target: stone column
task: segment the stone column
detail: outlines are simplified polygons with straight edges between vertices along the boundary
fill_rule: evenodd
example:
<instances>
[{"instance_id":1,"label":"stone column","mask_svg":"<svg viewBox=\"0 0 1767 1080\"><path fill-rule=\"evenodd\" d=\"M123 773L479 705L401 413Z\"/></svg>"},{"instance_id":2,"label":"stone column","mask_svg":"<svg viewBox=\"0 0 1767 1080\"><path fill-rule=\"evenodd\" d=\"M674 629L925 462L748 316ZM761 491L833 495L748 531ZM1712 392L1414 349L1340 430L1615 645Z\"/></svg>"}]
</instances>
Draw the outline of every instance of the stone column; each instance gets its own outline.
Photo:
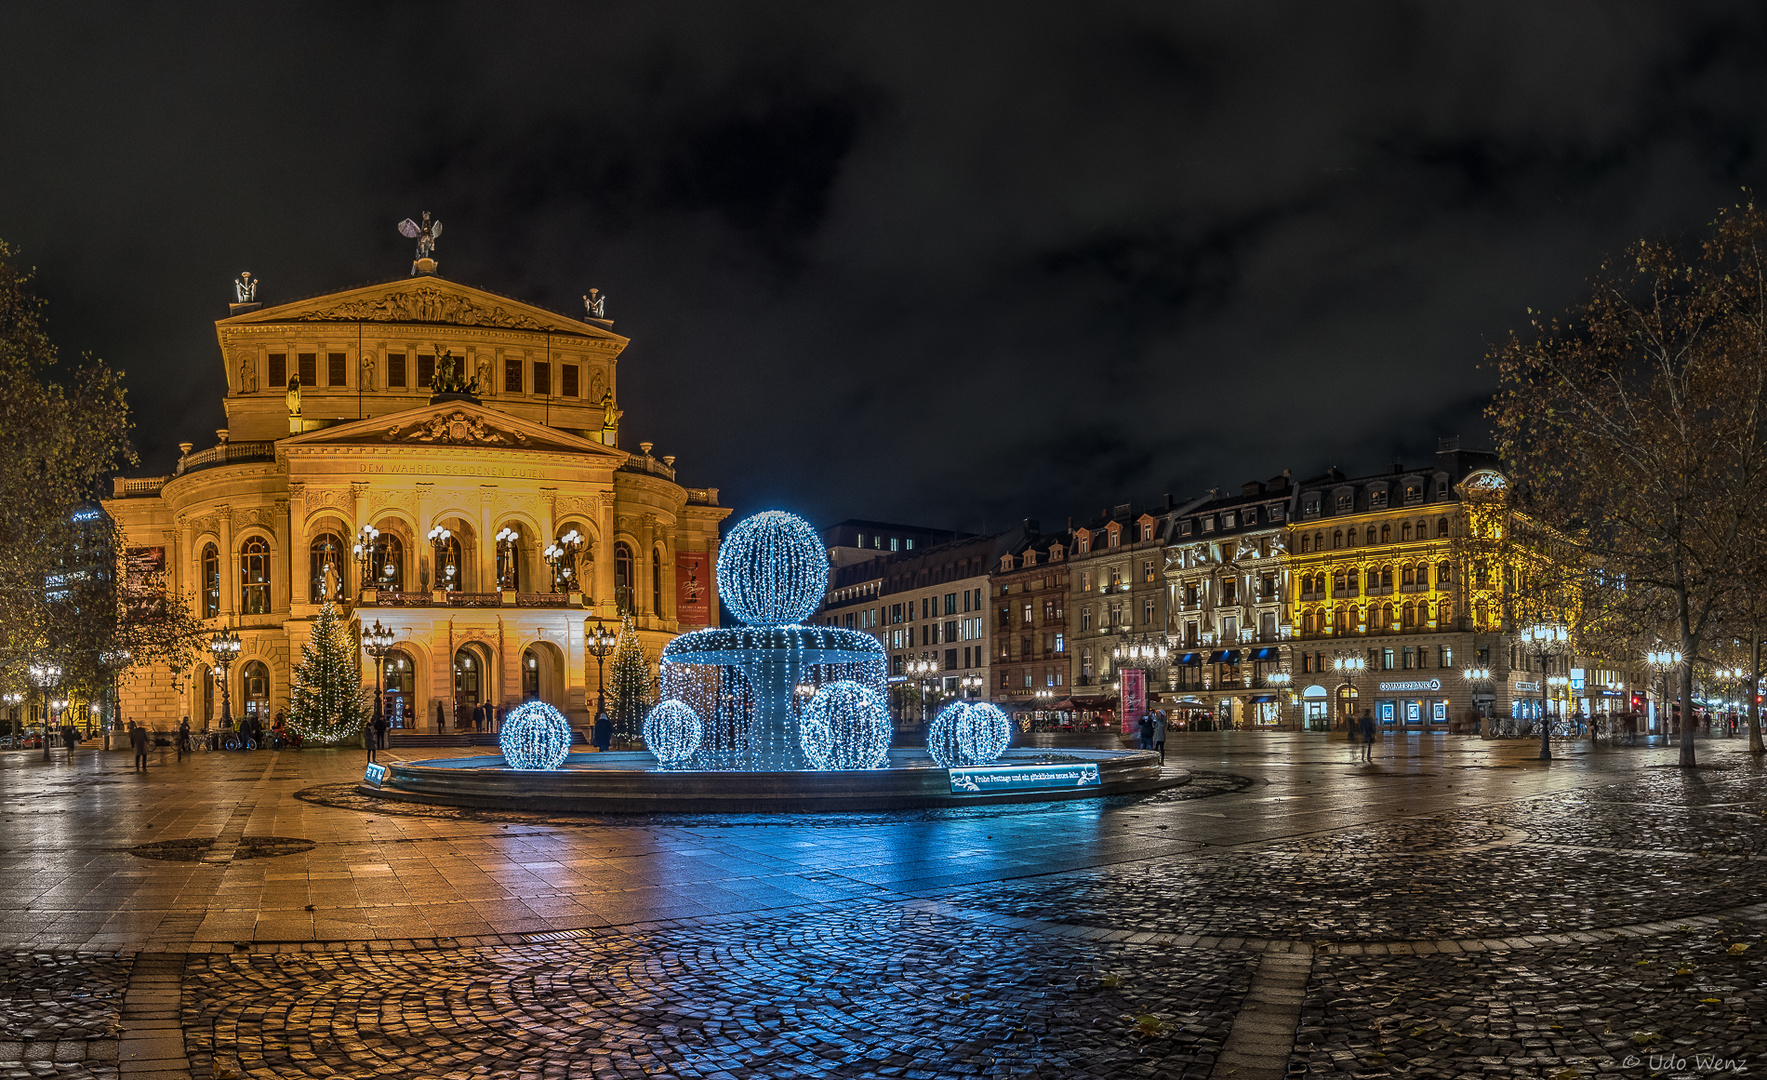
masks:
<instances>
[{"instance_id":1,"label":"stone column","mask_svg":"<svg viewBox=\"0 0 1767 1080\"><path fill-rule=\"evenodd\" d=\"M639 537L640 551L636 552L634 575L641 584L637 584L634 608L640 615L640 624L653 629L657 628L661 613L655 609L653 598L660 589L660 582L653 581L653 557L658 531L658 519L653 513L643 513L640 519Z\"/></svg>"},{"instance_id":2,"label":"stone column","mask_svg":"<svg viewBox=\"0 0 1767 1080\"><path fill-rule=\"evenodd\" d=\"M595 589L596 608L604 619L617 622L618 616L614 595L614 543L615 537L614 492L602 491L599 498L597 524L600 533L596 553L595 572L596 576Z\"/></svg>"},{"instance_id":3,"label":"stone column","mask_svg":"<svg viewBox=\"0 0 1767 1080\"><path fill-rule=\"evenodd\" d=\"M220 615L229 616L237 613L241 583L240 561L233 542L233 521L231 507L225 504L217 507L217 531L219 536L220 604Z\"/></svg>"},{"instance_id":4,"label":"stone column","mask_svg":"<svg viewBox=\"0 0 1767 1080\"><path fill-rule=\"evenodd\" d=\"M717 579L717 569L720 539L715 533L708 537L706 544L707 557L706 562L706 571L708 586L711 590L708 600L708 627L719 627L719 611ZM988 625L984 619L984 628Z\"/></svg>"},{"instance_id":5,"label":"stone column","mask_svg":"<svg viewBox=\"0 0 1767 1080\"><path fill-rule=\"evenodd\" d=\"M529 590L535 592L550 592L552 586L550 569L541 552L554 541L556 530L556 489L541 489L538 510L540 537L524 537L529 549L528 561L532 576Z\"/></svg>"},{"instance_id":6,"label":"stone column","mask_svg":"<svg viewBox=\"0 0 1767 1080\"><path fill-rule=\"evenodd\" d=\"M434 551L427 538L427 533L435 524L433 517L433 484L419 481L416 485L417 492L416 533L413 541L414 551L410 553L406 587L409 591L426 591L439 588L433 563ZM425 566L429 568L426 576ZM427 585L423 583L427 576Z\"/></svg>"},{"instance_id":7,"label":"stone column","mask_svg":"<svg viewBox=\"0 0 1767 1080\"><path fill-rule=\"evenodd\" d=\"M291 536L290 503L287 498L274 499L272 527L277 547L284 555L285 568L272 586L272 610L286 614L290 612L295 593L293 587L295 568L301 564ZM304 542L300 547L305 548Z\"/></svg>"},{"instance_id":8,"label":"stone column","mask_svg":"<svg viewBox=\"0 0 1767 1080\"><path fill-rule=\"evenodd\" d=\"M497 493L496 485L482 485L480 491L479 520L477 524L478 538L476 557L478 578L475 592L496 592L496 566L494 533L496 529L494 513Z\"/></svg>"}]
</instances>

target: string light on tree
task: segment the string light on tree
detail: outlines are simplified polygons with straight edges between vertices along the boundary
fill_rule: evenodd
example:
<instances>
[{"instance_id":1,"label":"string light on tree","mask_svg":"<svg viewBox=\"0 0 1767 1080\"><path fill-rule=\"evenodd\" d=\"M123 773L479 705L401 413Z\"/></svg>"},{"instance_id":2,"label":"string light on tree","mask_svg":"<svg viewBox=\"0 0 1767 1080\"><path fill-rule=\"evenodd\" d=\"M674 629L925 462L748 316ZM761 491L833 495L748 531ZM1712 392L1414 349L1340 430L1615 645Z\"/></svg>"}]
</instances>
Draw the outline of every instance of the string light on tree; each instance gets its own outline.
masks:
<instances>
[{"instance_id":1,"label":"string light on tree","mask_svg":"<svg viewBox=\"0 0 1767 1080\"><path fill-rule=\"evenodd\" d=\"M704 727L699 716L692 707L679 700L664 700L651 710L643 724L643 737L646 746L664 768L676 767L686 764L698 750L704 738Z\"/></svg>"},{"instance_id":2,"label":"string light on tree","mask_svg":"<svg viewBox=\"0 0 1767 1080\"><path fill-rule=\"evenodd\" d=\"M887 707L881 695L856 680L839 680L817 690L803 709L799 735L804 752L814 767L821 770L857 770L882 768L886 762L892 731Z\"/></svg>"},{"instance_id":3,"label":"string light on tree","mask_svg":"<svg viewBox=\"0 0 1767 1080\"><path fill-rule=\"evenodd\" d=\"M616 739L628 742L639 738L641 725L649 706L650 674L631 617L626 615L623 619L611 662L612 722Z\"/></svg>"},{"instance_id":4,"label":"string light on tree","mask_svg":"<svg viewBox=\"0 0 1767 1080\"><path fill-rule=\"evenodd\" d=\"M526 702L506 714L498 742L509 768L521 770L555 770L563 763L569 751L572 735L568 722L559 711L547 703L538 700Z\"/></svg>"},{"instance_id":5,"label":"string light on tree","mask_svg":"<svg viewBox=\"0 0 1767 1080\"><path fill-rule=\"evenodd\" d=\"M958 701L949 705L939 713L928 732L928 749L937 764L944 768L979 766L998 759L1010 743L1011 723L1004 713L990 703Z\"/></svg>"},{"instance_id":6,"label":"string light on tree","mask_svg":"<svg viewBox=\"0 0 1767 1080\"><path fill-rule=\"evenodd\" d=\"M361 736L368 714L367 691L355 666L357 652L332 602L322 604L293 675L292 696L288 724L309 744L332 745Z\"/></svg>"}]
</instances>

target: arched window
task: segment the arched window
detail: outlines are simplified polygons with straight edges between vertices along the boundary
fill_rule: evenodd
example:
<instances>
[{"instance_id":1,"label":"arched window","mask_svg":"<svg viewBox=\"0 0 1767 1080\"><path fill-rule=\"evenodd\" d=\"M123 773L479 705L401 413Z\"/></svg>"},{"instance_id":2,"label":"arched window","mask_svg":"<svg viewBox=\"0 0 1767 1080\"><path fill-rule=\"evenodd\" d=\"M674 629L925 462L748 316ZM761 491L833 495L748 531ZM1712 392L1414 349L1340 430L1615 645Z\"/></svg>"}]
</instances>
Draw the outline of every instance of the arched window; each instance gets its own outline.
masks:
<instances>
[{"instance_id":1,"label":"arched window","mask_svg":"<svg viewBox=\"0 0 1767 1080\"><path fill-rule=\"evenodd\" d=\"M1391 564L1381 569L1380 574L1380 587L1384 589L1390 589L1393 584L1393 569Z\"/></svg>"},{"instance_id":2,"label":"arched window","mask_svg":"<svg viewBox=\"0 0 1767 1080\"><path fill-rule=\"evenodd\" d=\"M1419 519L1416 524L1415 537L1420 541L1428 538L1428 522L1423 519Z\"/></svg>"},{"instance_id":3,"label":"arched window","mask_svg":"<svg viewBox=\"0 0 1767 1080\"><path fill-rule=\"evenodd\" d=\"M1381 624L1379 628L1384 631L1395 628L1395 617L1394 608L1391 603L1386 603L1381 606L1380 614Z\"/></svg>"},{"instance_id":4,"label":"arched window","mask_svg":"<svg viewBox=\"0 0 1767 1080\"><path fill-rule=\"evenodd\" d=\"M1451 562L1444 561L1437 564L1436 581L1438 586L1443 586L1451 583Z\"/></svg>"},{"instance_id":5,"label":"arched window","mask_svg":"<svg viewBox=\"0 0 1767 1080\"><path fill-rule=\"evenodd\" d=\"M1346 631L1348 619L1347 610L1344 608L1338 608L1335 614L1334 626L1336 634L1343 635Z\"/></svg>"},{"instance_id":6,"label":"arched window","mask_svg":"<svg viewBox=\"0 0 1767 1080\"><path fill-rule=\"evenodd\" d=\"M1355 527L1351 527L1348 531L1347 538L1347 542L1345 546L1353 548L1357 545L1357 531Z\"/></svg>"},{"instance_id":7,"label":"arched window","mask_svg":"<svg viewBox=\"0 0 1767 1080\"><path fill-rule=\"evenodd\" d=\"M1402 524L1401 529L1401 541L1409 541L1412 537L1412 524L1408 521Z\"/></svg>"},{"instance_id":8,"label":"arched window","mask_svg":"<svg viewBox=\"0 0 1767 1080\"><path fill-rule=\"evenodd\" d=\"M270 613L270 549L264 538L253 536L246 541L240 550L241 596L240 613L249 615Z\"/></svg>"},{"instance_id":9,"label":"arched window","mask_svg":"<svg viewBox=\"0 0 1767 1080\"><path fill-rule=\"evenodd\" d=\"M370 587L401 593L404 589L403 569L404 565L402 541L398 536L384 531L379 536L371 550L368 571L368 580L363 583L364 587Z\"/></svg>"},{"instance_id":10,"label":"arched window","mask_svg":"<svg viewBox=\"0 0 1767 1080\"><path fill-rule=\"evenodd\" d=\"M634 570L635 570L632 550L625 541L616 541L614 554L615 566L615 597L617 611L623 615L635 615Z\"/></svg>"},{"instance_id":11,"label":"arched window","mask_svg":"<svg viewBox=\"0 0 1767 1080\"><path fill-rule=\"evenodd\" d=\"M1447 517L1442 517L1438 519L1436 527L1436 535L1438 538L1447 536L1449 532L1449 523Z\"/></svg>"},{"instance_id":12,"label":"arched window","mask_svg":"<svg viewBox=\"0 0 1767 1080\"><path fill-rule=\"evenodd\" d=\"M538 699L540 692L539 684L540 680L539 660L534 649L530 648L525 650L522 658L521 669L522 701L528 701Z\"/></svg>"},{"instance_id":13,"label":"arched window","mask_svg":"<svg viewBox=\"0 0 1767 1080\"><path fill-rule=\"evenodd\" d=\"M1307 534L1302 534L1301 539L1300 550L1304 553L1311 550L1311 537Z\"/></svg>"},{"instance_id":14,"label":"arched window","mask_svg":"<svg viewBox=\"0 0 1767 1080\"><path fill-rule=\"evenodd\" d=\"M1316 531L1313 540L1313 546L1315 550L1324 550L1324 535L1322 531Z\"/></svg>"},{"instance_id":15,"label":"arched window","mask_svg":"<svg viewBox=\"0 0 1767 1080\"><path fill-rule=\"evenodd\" d=\"M1310 636L1313 634L1314 621L1314 613L1310 610L1303 613L1302 628L1303 635Z\"/></svg>"},{"instance_id":16,"label":"arched window","mask_svg":"<svg viewBox=\"0 0 1767 1080\"><path fill-rule=\"evenodd\" d=\"M1374 525L1367 526L1366 541L1367 544L1372 545L1376 543L1376 531Z\"/></svg>"},{"instance_id":17,"label":"arched window","mask_svg":"<svg viewBox=\"0 0 1767 1080\"><path fill-rule=\"evenodd\" d=\"M651 570L652 597L653 603L652 614L660 618L663 611L663 577L661 553L661 549L652 549Z\"/></svg>"},{"instance_id":18,"label":"arched window","mask_svg":"<svg viewBox=\"0 0 1767 1080\"><path fill-rule=\"evenodd\" d=\"M1407 565L1402 569L1401 585L1404 587L1412 587L1415 583L1415 573L1412 566Z\"/></svg>"},{"instance_id":19,"label":"arched window","mask_svg":"<svg viewBox=\"0 0 1767 1080\"><path fill-rule=\"evenodd\" d=\"M201 604L203 617L214 617L220 613L221 587L221 576L217 546L211 543L204 547L201 562L202 596Z\"/></svg>"},{"instance_id":20,"label":"arched window","mask_svg":"<svg viewBox=\"0 0 1767 1080\"><path fill-rule=\"evenodd\" d=\"M343 541L335 534L327 532L316 536L310 546L310 566L309 599L311 603L320 603L326 600L341 601L344 597L344 583L342 571Z\"/></svg>"},{"instance_id":21,"label":"arched window","mask_svg":"<svg viewBox=\"0 0 1767 1080\"><path fill-rule=\"evenodd\" d=\"M1414 603L1408 601L1403 605L1402 612L1402 619L1404 627L1409 628L1415 627L1417 619L1416 614L1416 607Z\"/></svg>"},{"instance_id":22,"label":"arched window","mask_svg":"<svg viewBox=\"0 0 1767 1080\"><path fill-rule=\"evenodd\" d=\"M1385 524L1380 526L1380 543L1385 544L1391 542L1391 530L1389 525Z\"/></svg>"},{"instance_id":23,"label":"arched window","mask_svg":"<svg viewBox=\"0 0 1767 1080\"><path fill-rule=\"evenodd\" d=\"M1342 546L1343 536L1342 529L1334 531L1332 543L1333 548L1337 548Z\"/></svg>"},{"instance_id":24,"label":"arched window","mask_svg":"<svg viewBox=\"0 0 1767 1080\"><path fill-rule=\"evenodd\" d=\"M1342 594L1345 590L1345 578L1344 571L1340 569L1333 574L1333 592L1336 594Z\"/></svg>"},{"instance_id":25,"label":"arched window","mask_svg":"<svg viewBox=\"0 0 1767 1080\"><path fill-rule=\"evenodd\" d=\"M270 717L270 677L267 667L260 661L250 661L244 667L242 674L241 689L245 713L268 722Z\"/></svg>"}]
</instances>

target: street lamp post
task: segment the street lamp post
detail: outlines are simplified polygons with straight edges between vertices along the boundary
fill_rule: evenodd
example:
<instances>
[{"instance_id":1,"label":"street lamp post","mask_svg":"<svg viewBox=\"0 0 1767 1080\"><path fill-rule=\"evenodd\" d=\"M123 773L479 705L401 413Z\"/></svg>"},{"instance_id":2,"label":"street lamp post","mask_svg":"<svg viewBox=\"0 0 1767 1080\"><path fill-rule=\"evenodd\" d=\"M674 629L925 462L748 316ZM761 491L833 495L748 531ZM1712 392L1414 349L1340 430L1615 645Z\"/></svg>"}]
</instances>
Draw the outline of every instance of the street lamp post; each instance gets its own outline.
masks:
<instances>
[{"instance_id":1,"label":"street lamp post","mask_svg":"<svg viewBox=\"0 0 1767 1080\"><path fill-rule=\"evenodd\" d=\"M1334 669L1350 688L1352 700L1357 700L1356 676L1367 668L1366 658L1358 655L1345 657L1340 655L1333 662ZM1346 713L1345 718L1345 728L1350 739L1354 740L1353 718Z\"/></svg>"},{"instance_id":2,"label":"street lamp post","mask_svg":"<svg viewBox=\"0 0 1767 1080\"><path fill-rule=\"evenodd\" d=\"M1666 746L1670 744L1670 734L1668 725L1669 709L1669 676L1671 672L1678 670L1683 658L1681 652L1664 649L1647 652L1646 665L1661 676L1663 689L1659 711L1659 721Z\"/></svg>"},{"instance_id":3,"label":"street lamp post","mask_svg":"<svg viewBox=\"0 0 1767 1080\"><path fill-rule=\"evenodd\" d=\"M357 580L358 592L379 585L374 579L372 564L375 552L379 542L380 531L371 525L365 525L359 532L352 550L358 566L358 576Z\"/></svg>"},{"instance_id":4,"label":"street lamp post","mask_svg":"<svg viewBox=\"0 0 1767 1080\"><path fill-rule=\"evenodd\" d=\"M435 526L426 535L434 550L434 565L435 571L432 588L441 591L451 591L459 587L454 579L457 572L456 568L451 564L444 567L448 543L452 536L451 530L441 526Z\"/></svg>"},{"instance_id":5,"label":"street lamp post","mask_svg":"<svg viewBox=\"0 0 1767 1080\"><path fill-rule=\"evenodd\" d=\"M101 657L102 666L109 676L108 683L110 714L105 733L108 747L109 731L115 727L118 708L119 691L117 681L121 671L129 666L132 654L126 649L119 649L105 652ZM88 726L88 735L92 734Z\"/></svg>"},{"instance_id":6,"label":"street lamp post","mask_svg":"<svg viewBox=\"0 0 1767 1080\"><path fill-rule=\"evenodd\" d=\"M32 664L28 670L29 679L42 693L44 709L43 740L43 761L50 761L50 743L49 734L51 714L50 701L50 690L59 680L61 673L59 666L51 663Z\"/></svg>"},{"instance_id":7,"label":"street lamp post","mask_svg":"<svg viewBox=\"0 0 1767 1080\"><path fill-rule=\"evenodd\" d=\"M1551 739L1551 718L1548 710L1549 664L1552 659L1569 654L1572 648L1570 630L1565 624L1557 622L1542 622L1521 629L1519 636L1523 649L1538 659L1541 682L1540 695L1542 729L1539 760L1552 761Z\"/></svg>"},{"instance_id":8,"label":"street lamp post","mask_svg":"<svg viewBox=\"0 0 1767 1080\"><path fill-rule=\"evenodd\" d=\"M938 669L938 663L923 654L920 658L908 660L905 666L905 674L917 680L920 688L919 717L922 728L926 723L926 698L929 688L929 679Z\"/></svg>"},{"instance_id":9,"label":"street lamp post","mask_svg":"<svg viewBox=\"0 0 1767 1080\"><path fill-rule=\"evenodd\" d=\"M221 719L223 731L230 728L232 719L230 709L230 687L228 677L228 668L241 652L241 643L236 633L225 629L216 633L211 639L208 646L215 659L218 678L222 687L222 712Z\"/></svg>"},{"instance_id":10,"label":"street lamp post","mask_svg":"<svg viewBox=\"0 0 1767 1080\"><path fill-rule=\"evenodd\" d=\"M960 686L965 698L974 698L978 696L983 681L981 675L972 673L964 676L960 679Z\"/></svg>"},{"instance_id":11,"label":"street lamp post","mask_svg":"<svg viewBox=\"0 0 1767 1080\"><path fill-rule=\"evenodd\" d=\"M377 619L373 625L362 632L362 646L373 659L376 673L376 686L375 711L384 716L383 659L393 648L395 637L393 630L383 627Z\"/></svg>"},{"instance_id":12,"label":"street lamp post","mask_svg":"<svg viewBox=\"0 0 1767 1080\"><path fill-rule=\"evenodd\" d=\"M597 618L595 628L586 635L586 649L597 660L598 694L597 718L605 712L605 691L603 677L603 668L606 657L610 655L616 643L616 636L607 629L600 619Z\"/></svg>"},{"instance_id":13,"label":"street lamp post","mask_svg":"<svg viewBox=\"0 0 1767 1080\"><path fill-rule=\"evenodd\" d=\"M574 592L578 555L583 545L583 537L573 528L543 550L542 555L552 571L552 592Z\"/></svg>"},{"instance_id":14,"label":"street lamp post","mask_svg":"<svg viewBox=\"0 0 1767 1080\"><path fill-rule=\"evenodd\" d=\"M1485 683L1489 682L1492 677L1490 669L1482 667L1469 667L1461 670L1462 677L1468 684ZM1479 723L1481 738L1490 739L1488 719L1481 711L1479 718Z\"/></svg>"},{"instance_id":15,"label":"street lamp post","mask_svg":"<svg viewBox=\"0 0 1767 1080\"><path fill-rule=\"evenodd\" d=\"M498 588L514 590L519 587L516 559L519 534L514 528L505 527L494 535L498 564Z\"/></svg>"}]
</instances>

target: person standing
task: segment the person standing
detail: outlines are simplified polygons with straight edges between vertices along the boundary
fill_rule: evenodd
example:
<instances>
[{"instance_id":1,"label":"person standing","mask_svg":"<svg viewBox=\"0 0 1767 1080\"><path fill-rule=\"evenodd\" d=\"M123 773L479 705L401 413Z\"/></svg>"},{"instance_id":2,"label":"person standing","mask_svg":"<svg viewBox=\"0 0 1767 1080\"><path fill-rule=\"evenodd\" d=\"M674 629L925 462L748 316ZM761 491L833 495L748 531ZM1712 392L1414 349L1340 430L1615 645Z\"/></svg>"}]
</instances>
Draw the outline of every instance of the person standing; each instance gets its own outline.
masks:
<instances>
[{"instance_id":1,"label":"person standing","mask_svg":"<svg viewBox=\"0 0 1767 1080\"><path fill-rule=\"evenodd\" d=\"M361 732L367 761L374 763L377 759L377 741L376 728L380 721L378 705L372 715L366 718Z\"/></svg>"},{"instance_id":2,"label":"person standing","mask_svg":"<svg viewBox=\"0 0 1767 1080\"><path fill-rule=\"evenodd\" d=\"M146 730L138 723L131 723L130 740L134 753L134 771L146 771L149 740L149 736Z\"/></svg>"},{"instance_id":3,"label":"person standing","mask_svg":"<svg viewBox=\"0 0 1767 1080\"><path fill-rule=\"evenodd\" d=\"M1154 715L1151 728L1152 734L1153 748L1159 752L1162 765L1165 760L1165 747L1167 727L1166 719L1162 711Z\"/></svg>"},{"instance_id":4,"label":"person standing","mask_svg":"<svg viewBox=\"0 0 1767 1080\"><path fill-rule=\"evenodd\" d=\"M385 749L387 744L388 719L386 710L382 702L377 702L377 707L374 718L374 729L375 741L377 749Z\"/></svg>"},{"instance_id":5,"label":"person standing","mask_svg":"<svg viewBox=\"0 0 1767 1080\"><path fill-rule=\"evenodd\" d=\"M1361 761L1372 763L1372 749L1375 738L1375 722L1370 710L1364 709L1359 722L1362 745Z\"/></svg>"},{"instance_id":6,"label":"person standing","mask_svg":"<svg viewBox=\"0 0 1767 1080\"><path fill-rule=\"evenodd\" d=\"M1151 749L1153 738L1153 722L1151 714L1143 713L1138 722L1139 749Z\"/></svg>"},{"instance_id":7,"label":"person standing","mask_svg":"<svg viewBox=\"0 0 1767 1080\"><path fill-rule=\"evenodd\" d=\"M600 711L595 719L593 727L593 742L599 752L608 752L611 745L612 730L611 719L605 711Z\"/></svg>"},{"instance_id":8,"label":"person standing","mask_svg":"<svg viewBox=\"0 0 1767 1080\"><path fill-rule=\"evenodd\" d=\"M178 760L181 760L184 753L190 750L190 726L188 717L182 717L176 736Z\"/></svg>"}]
</instances>

